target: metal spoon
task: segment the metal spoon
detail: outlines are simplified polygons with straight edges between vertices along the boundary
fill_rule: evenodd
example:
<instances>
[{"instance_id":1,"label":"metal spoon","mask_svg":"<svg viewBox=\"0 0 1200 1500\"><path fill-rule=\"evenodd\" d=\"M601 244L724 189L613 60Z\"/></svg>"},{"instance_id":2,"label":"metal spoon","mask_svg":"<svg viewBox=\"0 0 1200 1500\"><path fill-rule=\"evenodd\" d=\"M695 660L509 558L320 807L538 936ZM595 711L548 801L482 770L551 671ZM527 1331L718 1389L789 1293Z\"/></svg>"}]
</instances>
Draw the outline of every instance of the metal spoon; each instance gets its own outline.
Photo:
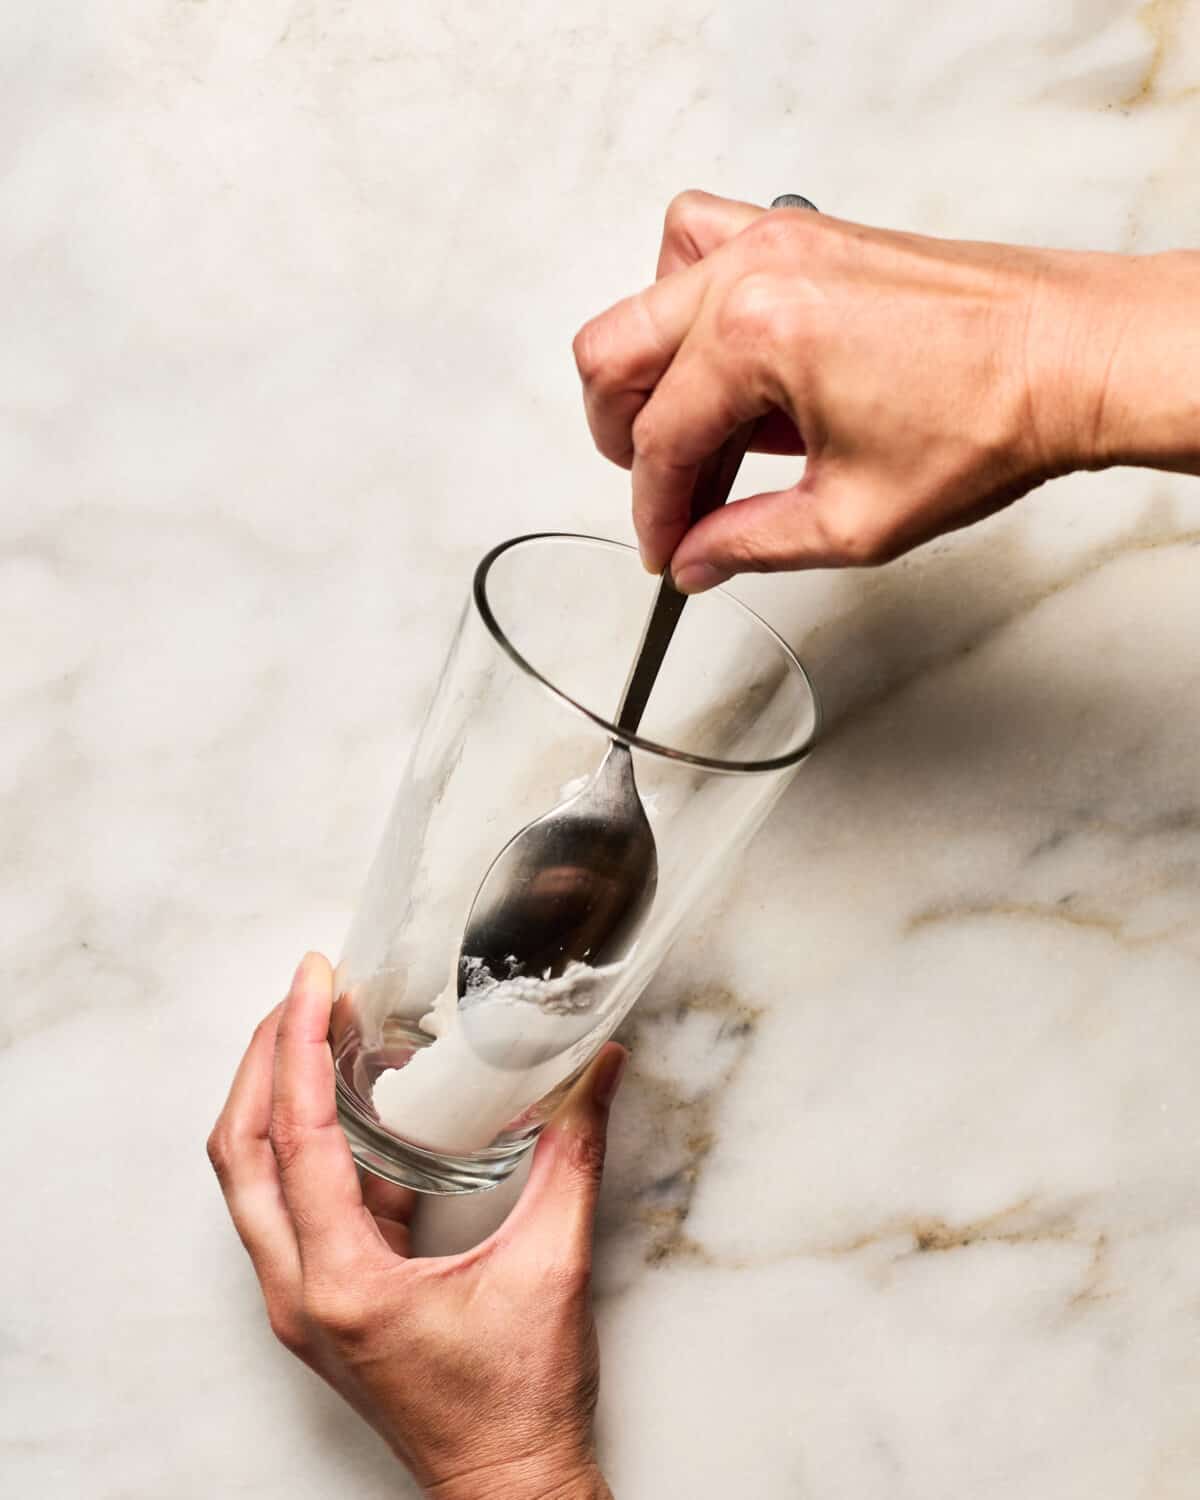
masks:
<instances>
[{"instance_id":1,"label":"metal spoon","mask_svg":"<svg viewBox=\"0 0 1200 1500\"><path fill-rule=\"evenodd\" d=\"M482 966L495 980L519 974L555 978L576 960L595 968L623 957L654 897L657 883L656 844L637 789L629 745L615 736L598 769L581 790L517 832L498 854L483 879L466 922L459 960L458 989L460 1001ZM668 569L662 576L614 721L618 734L635 735L687 598L673 587ZM757 423L753 421L738 429L701 468L693 493L692 522L725 503ZM783 195L771 207L815 207L797 195Z\"/></svg>"}]
</instances>

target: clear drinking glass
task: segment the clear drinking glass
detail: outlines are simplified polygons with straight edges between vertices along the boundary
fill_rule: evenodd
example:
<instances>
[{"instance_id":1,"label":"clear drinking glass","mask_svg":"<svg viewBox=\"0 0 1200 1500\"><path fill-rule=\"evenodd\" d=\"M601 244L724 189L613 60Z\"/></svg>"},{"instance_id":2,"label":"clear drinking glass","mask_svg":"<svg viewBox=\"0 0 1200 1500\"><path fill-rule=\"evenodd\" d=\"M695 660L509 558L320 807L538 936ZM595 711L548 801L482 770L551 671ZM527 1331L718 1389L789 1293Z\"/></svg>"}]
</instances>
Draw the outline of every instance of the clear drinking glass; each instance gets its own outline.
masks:
<instances>
[{"instance_id":1,"label":"clear drinking glass","mask_svg":"<svg viewBox=\"0 0 1200 1500\"><path fill-rule=\"evenodd\" d=\"M428 1192L465 1192L496 1184L511 1172L576 1076L620 1024L687 919L753 834L813 743L819 722L816 695L801 664L780 637L750 610L720 589L693 599L684 611L637 735L624 736L659 854L657 890L622 960L549 980L520 974L458 1006L460 946L476 890L496 855L516 832L578 790L600 764L616 731L612 720L656 587L632 548L593 537L550 534L509 540L483 558L374 862L340 961L330 1039L336 1065L338 1114L358 1163L385 1178Z\"/></svg>"}]
</instances>

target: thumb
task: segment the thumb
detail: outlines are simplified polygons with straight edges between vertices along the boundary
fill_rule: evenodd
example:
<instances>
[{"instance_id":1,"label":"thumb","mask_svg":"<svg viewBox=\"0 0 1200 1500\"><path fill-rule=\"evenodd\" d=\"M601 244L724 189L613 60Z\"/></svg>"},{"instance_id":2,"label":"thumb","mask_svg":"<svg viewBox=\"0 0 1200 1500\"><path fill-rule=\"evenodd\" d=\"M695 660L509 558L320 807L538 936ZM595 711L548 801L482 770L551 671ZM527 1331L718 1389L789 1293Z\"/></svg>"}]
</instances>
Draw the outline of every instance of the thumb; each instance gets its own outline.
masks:
<instances>
[{"instance_id":1,"label":"thumb","mask_svg":"<svg viewBox=\"0 0 1200 1500\"><path fill-rule=\"evenodd\" d=\"M672 580L685 595L703 592L744 571L771 572L806 568L868 565L885 559L889 537L881 520L881 509L864 483L838 483L828 474L816 475L811 460L804 478L790 489L762 493L734 501L702 518L680 542L670 562Z\"/></svg>"},{"instance_id":2,"label":"thumb","mask_svg":"<svg viewBox=\"0 0 1200 1500\"><path fill-rule=\"evenodd\" d=\"M530 1176L518 1203L500 1231L512 1251L537 1262L543 1269L552 1264L590 1270L593 1221L604 1161L609 1110L629 1054L620 1045L608 1042L578 1080L544 1130L536 1148Z\"/></svg>"}]
</instances>

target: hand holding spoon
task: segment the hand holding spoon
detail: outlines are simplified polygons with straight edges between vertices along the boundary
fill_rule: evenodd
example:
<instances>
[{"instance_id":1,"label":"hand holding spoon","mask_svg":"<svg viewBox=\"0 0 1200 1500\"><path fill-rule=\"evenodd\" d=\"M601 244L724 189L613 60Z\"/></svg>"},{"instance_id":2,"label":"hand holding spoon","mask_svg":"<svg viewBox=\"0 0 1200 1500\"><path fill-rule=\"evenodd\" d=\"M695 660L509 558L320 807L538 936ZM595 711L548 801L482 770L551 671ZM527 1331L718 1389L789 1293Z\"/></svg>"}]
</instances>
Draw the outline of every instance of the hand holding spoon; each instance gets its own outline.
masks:
<instances>
[{"instance_id":1,"label":"hand holding spoon","mask_svg":"<svg viewBox=\"0 0 1200 1500\"><path fill-rule=\"evenodd\" d=\"M479 888L465 926L458 971L459 1000L480 964L498 981L518 973L555 979L574 961L598 967L623 957L655 895L658 852L636 784L629 745L615 735L599 767L581 790L517 832L494 859ZM614 720L618 735L636 733L687 598L677 591L664 571ZM693 493L693 522L725 503L757 423L751 422L738 429L701 468ZM799 195L783 195L771 207L814 207Z\"/></svg>"}]
</instances>

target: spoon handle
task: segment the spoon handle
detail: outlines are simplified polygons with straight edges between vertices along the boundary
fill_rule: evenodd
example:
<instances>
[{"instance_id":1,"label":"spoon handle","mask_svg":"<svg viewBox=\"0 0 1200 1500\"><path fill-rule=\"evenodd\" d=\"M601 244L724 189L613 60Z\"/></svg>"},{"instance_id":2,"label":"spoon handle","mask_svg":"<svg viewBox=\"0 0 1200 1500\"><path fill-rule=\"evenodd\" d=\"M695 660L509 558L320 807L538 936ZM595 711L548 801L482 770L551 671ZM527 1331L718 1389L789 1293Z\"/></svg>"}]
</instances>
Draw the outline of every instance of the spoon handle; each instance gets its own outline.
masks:
<instances>
[{"instance_id":1,"label":"spoon handle","mask_svg":"<svg viewBox=\"0 0 1200 1500\"><path fill-rule=\"evenodd\" d=\"M617 729L629 734L636 734L687 598L675 589L668 568L663 572L657 593L648 615L616 715ZM740 426L701 467L694 487L691 511L692 524L725 503L756 428L758 418ZM798 195L785 194L775 199L770 207L801 207L815 211L815 205Z\"/></svg>"},{"instance_id":2,"label":"spoon handle","mask_svg":"<svg viewBox=\"0 0 1200 1500\"><path fill-rule=\"evenodd\" d=\"M674 589L669 568L664 570L622 695L616 719L618 729L631 734L636 733L663 661L688 597ZM739 428L701 468L693 494L692 523L725 503L756 426L753 420Z\"/></svg>"}]
</instances>

